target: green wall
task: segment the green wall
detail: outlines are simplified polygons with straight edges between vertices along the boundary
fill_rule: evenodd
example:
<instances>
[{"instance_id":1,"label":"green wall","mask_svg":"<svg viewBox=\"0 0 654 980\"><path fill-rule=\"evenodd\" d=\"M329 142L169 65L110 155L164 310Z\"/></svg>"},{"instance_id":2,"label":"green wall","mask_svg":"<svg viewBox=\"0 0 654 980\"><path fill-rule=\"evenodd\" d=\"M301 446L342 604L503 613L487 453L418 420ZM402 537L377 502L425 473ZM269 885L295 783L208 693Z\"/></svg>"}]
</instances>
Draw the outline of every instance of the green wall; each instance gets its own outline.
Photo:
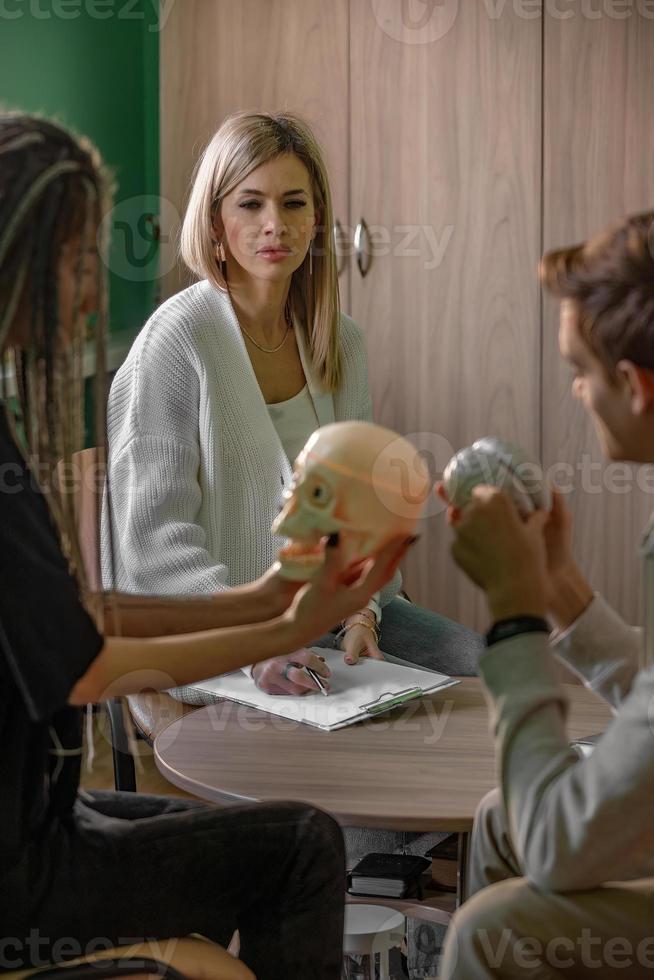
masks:
<instances>
[{"instance_id":1,"label":"green wall","mask_svg":"<svg viewBox=\"0 0 654 980\"><path fill-rule=\"evenodd\" d=\"M142 221L143 213L158 211L159 177L159 36L153 0L0 0L0 106L42 113L92 138L115 175L117 185L115 218L112 222L112 249L110 255L110 323L112 332L136 333L156 304L156 247Z\"/></svg>"}]
</instances>

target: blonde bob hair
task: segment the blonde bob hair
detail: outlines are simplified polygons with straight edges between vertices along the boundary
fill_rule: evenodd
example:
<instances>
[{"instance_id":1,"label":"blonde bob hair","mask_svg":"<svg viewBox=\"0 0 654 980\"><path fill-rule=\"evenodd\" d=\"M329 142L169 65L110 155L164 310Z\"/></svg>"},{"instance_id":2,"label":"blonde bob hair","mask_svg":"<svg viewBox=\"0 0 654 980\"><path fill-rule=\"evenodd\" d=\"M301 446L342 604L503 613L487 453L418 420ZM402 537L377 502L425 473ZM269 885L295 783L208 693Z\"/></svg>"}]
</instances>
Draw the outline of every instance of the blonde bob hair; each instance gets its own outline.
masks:
<instances>
[{"instance_id":1,"label":"blonde bob hair","mask_svg":"<svg viewBox=\"0 0 654 980\"><path fill-rule=\"evenodd\" d=\"M293 154L299 158L309 173L317 222L316 236L313 242L313 275L308 256L293 274L288 299L289 311L302 326L315 370L325 388L330 391L337 390L341 382L339 286L333 235L333 209L327 173L320 148L308 125L298 117L288 113L240 112L227 117L206 148L196 168L181 232L181 257L190 270L199 278L206 279L220 290L227 291L229 287L217 258L213 219L220 209L223 199L254 170L282 154Z\"/></svg>"}]
</instances>

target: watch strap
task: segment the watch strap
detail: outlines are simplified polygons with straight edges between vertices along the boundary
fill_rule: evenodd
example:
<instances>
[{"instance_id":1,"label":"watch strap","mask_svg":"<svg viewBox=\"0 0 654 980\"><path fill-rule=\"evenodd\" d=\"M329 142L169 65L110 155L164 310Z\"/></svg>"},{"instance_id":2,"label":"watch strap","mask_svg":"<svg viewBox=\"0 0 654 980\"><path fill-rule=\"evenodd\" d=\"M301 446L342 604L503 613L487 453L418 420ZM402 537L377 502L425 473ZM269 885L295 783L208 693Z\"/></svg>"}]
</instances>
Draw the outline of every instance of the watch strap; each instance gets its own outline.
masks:
<instances>
[{"instance_id":1,"label":"watch strap","mask_svg":"<svg viewBox=\"0 0 654 980\"><path fill-rule=\"evenodd\" d=\"M536 632L544 632L549 634L550 630L547 622L543 617L529 616L520 616L501 620L494 623L486 635L486 643L487 647L521 634Z\"/></svg>"}]
</instances>

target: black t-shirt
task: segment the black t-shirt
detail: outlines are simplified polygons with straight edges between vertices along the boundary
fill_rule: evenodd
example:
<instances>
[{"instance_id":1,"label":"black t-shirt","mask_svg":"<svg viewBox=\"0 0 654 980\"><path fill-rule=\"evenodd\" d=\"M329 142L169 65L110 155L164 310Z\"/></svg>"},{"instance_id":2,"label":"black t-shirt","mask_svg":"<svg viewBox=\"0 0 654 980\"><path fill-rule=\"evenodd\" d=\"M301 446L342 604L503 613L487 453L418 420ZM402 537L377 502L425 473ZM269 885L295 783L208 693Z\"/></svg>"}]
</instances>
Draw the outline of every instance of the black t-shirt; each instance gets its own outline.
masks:
<instances>
[{"instance_id":1,"label":"black t-shirt","mask_svg":"<svg viewBox=\"0 0 654 980\"><path fill-rule=\"evenodd\" d=\"M78 789L81 755L81 711L66 705L70 692L101 650L103 641L81 603L76 586L62 554L48 508L13 439L2 404L0 400L0 876L17 864L27 845L43 839L54 821L69 816Z\"/></svg>"}]
</instances>

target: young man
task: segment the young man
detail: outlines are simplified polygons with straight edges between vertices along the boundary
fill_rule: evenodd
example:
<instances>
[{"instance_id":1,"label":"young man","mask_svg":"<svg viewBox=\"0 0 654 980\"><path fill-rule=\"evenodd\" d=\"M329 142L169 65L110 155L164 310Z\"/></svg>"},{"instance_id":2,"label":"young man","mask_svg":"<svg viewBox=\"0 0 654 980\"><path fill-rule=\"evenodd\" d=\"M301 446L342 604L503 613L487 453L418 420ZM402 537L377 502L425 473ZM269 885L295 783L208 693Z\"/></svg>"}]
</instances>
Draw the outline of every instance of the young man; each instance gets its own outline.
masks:
<instances>
[{"instance_id":1,"label":"young man","mask_svg":"<svg viewBox=\"0 0 654 980\"><path fill-rule=\"evenodd\" d=\"M456 915L447 937L441 969L441 978L475 980L491 977L639 977L654 975L654 664L639 671L642 632L627 625L586 582L570 551L570 518L557 494L551 514L539 512L523 523L510 499L496 488L478 486L472 503L461 512L449 509L456 537L452 552L459 565L486 592L493 622L479 666L489 700L499 763L500 787L481 803L476 817L471 854L471 898ZM546 255L542 264L542 280L561 299L560 350L576 371L572 390L593 418L606 456L643 463L654 463L654 212L633 217L618 227L582 245ZM616 717L591 756L582 762L570 745L565 723L566 697L554 673L554 652L615 708ZM546 616L557 629L551 638Z\"/></svg>"}]
</instances>

